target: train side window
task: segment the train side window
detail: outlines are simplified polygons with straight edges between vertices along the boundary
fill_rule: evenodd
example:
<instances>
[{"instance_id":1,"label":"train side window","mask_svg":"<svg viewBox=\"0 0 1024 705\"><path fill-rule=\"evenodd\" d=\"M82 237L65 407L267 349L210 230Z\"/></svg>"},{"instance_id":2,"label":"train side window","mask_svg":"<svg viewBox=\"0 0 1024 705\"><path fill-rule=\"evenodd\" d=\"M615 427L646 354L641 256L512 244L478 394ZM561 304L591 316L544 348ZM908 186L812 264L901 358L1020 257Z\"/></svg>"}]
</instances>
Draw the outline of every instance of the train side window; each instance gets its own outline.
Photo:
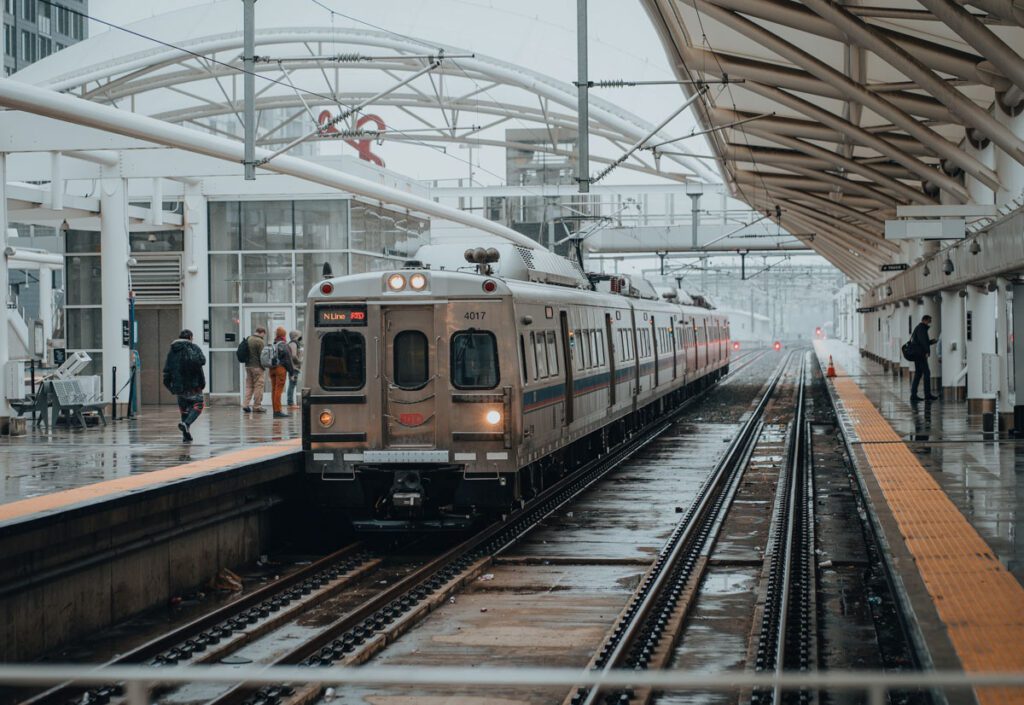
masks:
<instances>
[{"instance_id":1,"label":"train side window","mask_svg":"<svg viewBox=\"0 0 1024 705\"><path fill-rule=\"evenodd\" d=\"M542 379L548 376L545 346L545 336L543 332L535 334L531 332L531 340L533 341L535 368L535 379Z\"/></svg>"},{"instance_id":2,"label":"train side window","mask_svg":"<svg viewBox=\"0 0 1024 705\"><path fill-rule=\"evenodd\" d=\"M582 330L580 333L580 339L578 342L580 350L579 363L580 361L580 369L583 370L587 369L591 366L590 343L590 330Z\"/></svg>"},{"instance_id":3,"label":"train side window","mask_svg":"<svg viewBox=\"0 0 1024 705\"><path fill-rule=\"evenodd\" d=\"M321 340L320 371L320 386L325 390L335 391L346 390L356 390L362 388L365 382L365 340L362 334L354 331L345 330L326 333Z\"/></svg>"},{"instance_id":4,"label":"train side window","mask_svg":"<svg viewBox=\"0 0 1024 705\"><path fill-rule=\"evenodd\" d=\"M403 389L417 389L425 386L429 379L429 343L425 334L416 330L400 331L395 337L393 345L393 366L394 384Z\"/></svg>"},{"instance_id":5,"label":"train side window","mask_svg":"<svg viewBox=\"0 0 1024 705\"><path fill-rule=\"evenodd\" d=\"M458 331L451 337L451 377L454 387L461 389L490 389L496 387L500 377L496 337L490 331Z\"/></svg>"},{"instance_id":6,"label":"train side window","mask_svg":"<svg viewBox=\"0 0 1024 705\"><path fill-rule=\"evenodd\" d=\"M592 366L600 366L601 364L600 348L598 343L600 331L595 329L591 333L591 354Z\"/></svg>"},{"instance_id":7,"label":"train side window","mask_svg":"<svg viewBox=\"0 0 1024 705\"><path fill-rule=\"evenodd\" d=\"M548 369L550 377L559 375L559 369L557 352L556 337L555 331L549 329L546 334L547 340L547 351Z\"/></svg>"}]
</instances>

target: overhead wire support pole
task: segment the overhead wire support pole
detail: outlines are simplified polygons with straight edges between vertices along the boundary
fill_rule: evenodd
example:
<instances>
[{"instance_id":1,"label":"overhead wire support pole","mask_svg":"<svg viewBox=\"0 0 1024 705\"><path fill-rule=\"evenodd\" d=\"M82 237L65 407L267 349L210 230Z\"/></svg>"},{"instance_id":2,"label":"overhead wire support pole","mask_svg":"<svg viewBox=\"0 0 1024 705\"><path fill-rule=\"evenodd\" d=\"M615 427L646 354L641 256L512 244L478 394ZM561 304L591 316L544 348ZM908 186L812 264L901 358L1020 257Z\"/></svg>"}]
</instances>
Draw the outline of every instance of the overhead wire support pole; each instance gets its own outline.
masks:
<instances>
[{"instance_id":1,"label":"overhead wire support pole","mask_svg":"<svg viewBox=\"0 0 1024 705\"><path fill-rule=\"evenodd\" d=\"M244 180L255 180L255 133L256 129L255 106L255 13L254 7L256 0L243 0L243 53L244 135Z\"/></svg>"},{"instance_id":2,"label":"overhead wire support pole","mask_svg":"<svg viewBox=\"0 0 1024 705\"><path fill-rule=\"evenodd\" d=\"M441 59L439 58L425 67L392 86L350 108L346 109L330 120L318 126L318 128L295 139L283 147L257 162L255 166L261 166L265 164L296 146L318 135L326 134L327 130L376 101L388 95L441 65Z\"/></svg>"},{"instance_id":3,"label":"overhead wire support pole","mask_svg":"<svg viewBox=\"0 0 1024 705\"><path fill-rule=\"evenodd\" d=\"M659 132L670 122L685 110L703 95L708 90L707 86L702 85L694 94L685 100L680 107L663 120L646 135L638 141L620 157L610 164L599 174L589 181L592 183L596 183L602 179L609 173L623 163L635 152L644 147L647 141Z\"/></svg>"},{"instance_id":4,"label":"overhead wire support pole","mask_svg":"<svg viewBox=\"0 0 1024 705\"><path fill-rule=\"evenodd\" d=\"M577 164L576 175L579 186L579 193L589 193L591 181L589 174L589 99L588 66L587 11L587 0L577 0L577 49L578 77L577 81L578 97L578 109Z\"/></svg>"}]
</instances>

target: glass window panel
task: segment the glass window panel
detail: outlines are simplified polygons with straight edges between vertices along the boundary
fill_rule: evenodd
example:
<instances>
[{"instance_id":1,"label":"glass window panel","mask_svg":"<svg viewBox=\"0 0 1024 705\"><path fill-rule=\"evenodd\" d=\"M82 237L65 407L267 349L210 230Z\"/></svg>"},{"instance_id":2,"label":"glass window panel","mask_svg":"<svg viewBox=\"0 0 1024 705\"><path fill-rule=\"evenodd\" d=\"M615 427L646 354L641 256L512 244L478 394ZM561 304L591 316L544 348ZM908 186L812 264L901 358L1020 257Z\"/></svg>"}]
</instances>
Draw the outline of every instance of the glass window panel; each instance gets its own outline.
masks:
<instances>
[{"instance_id":1,"label":"glass window panel","mask_svg":"<svg viewBox=\"0 0 1024 705\"><path fill-rule=\"evenodd\" d=\"M210 254L209 258L210 264L210 303L238 303L240 274L239 273L239 256L235 254Z\"/></svg>"},{"instance_id":2,"label":"glass window panel","mask_svg":"<svg viewBox=\"0 0 1024 705\"><path fill-rule=\"evenodd\" d=\"M559 374L559 367L557 357L556 335L554 331L549 330L547 333L547 348L548 368L550 376L555 376Z\"/></svg>"},{"instance_id":3,"label":"glass window panel","mask_svg":"<svg viewBox=\"0 0 1024 705\"><path fill-rule=\"evenodd\" d=\"M88 256L72 255L65 258L67 284L66 291L66 304L71 305L102 305L100 282L101 275L100 262L100 256Z\"/></svg>"},{"instance_id":4,"label":"glass window panel","mask_svg":"<svg viewBox=\"0 0 1024 705\"><path fill-rule=\"evenodd\" d=\"M414 330L407 330L399 333L395 336L393 346L393 374L395 384L403 389L417 389L423 387L429 379L429 343L427 338L422 332Z\"/></svg>"},{"instance_id":5,"label":"glass window panel","mask_svg":"<svg viewBox=\"0 0 1024 705\"><path fill-rule=\"evenodd\" d=\"M90 356L91 360L78 374L82 376L98 375L102 375L103 371L103 356L101 352L95 351L87 351L87 354Z\"/></svg>"},{"instance_id":6,"label":"glass window panel","mask_svg":"<svg viewBox=\"0 0 1024 705\"><path fill-rule=\"evenodd\" d=\"M348 200L294 201L295 232L295 250L338 250L347 248Z\"/></svg>"},{"instance_id":7,"label":"glass window panel","mask_svg":"<svg viewBox=\"0 0 1024 705\"><path fill-rule=\"evenodd\" d=\"M296 252L295 257L295 302L304 302L309 292L316 284L322 280L323 266L324 262L330 262L333 277L348 275L348 255L344 253L316 253Z\"/></svg>"},{"instance_id":8,"label":"glass window panel","mask_svg":"<svg viewBox=\"0 0 1024 705\"><path fill-rule=\"evenodd\" d=\"M209 250L214 251L223 251L238 250L240 246L240 219L239 202L230 202L210 202L208 223L209 235Z\"/></svg>"},{"instance_id":9,"label":"glass window panel","mask_svg":"<svg viewBox=\"0 0 1024 705\"><path fill-rule=\"evenodd\" d=\"M242 303L264 303L287 304L293 303L292 254L259 254L259 255L242 255Z\"/></svg>"},{"instance_id":10,"label":"glass window panel","mask_svg":"<svg viewBox=\"0 0 1024 705\"><path fill-rule=\"evenodd\" d=\"M496 338L491 332L481 331L464 331L453 334L451 342L451 373L454 386L461 389L491 389L499 383L499 373Z\"/></svg>"},{"instance_id":11,"label":"glass window panel","mask_svg":"<svg viewBox=\"0 0 1024 705\"><path fill-rule=\"evenodd\" d=\"M531 333L531 340L533 340L535 369L536 373L535 378L542 379L548 377L547 368L547 361L545 347L545 337L543 332L537 334Z\"/></svg>"},{"instance_id":12,"label":"glass window panel","mask_svg":"<svg viewBox=\"0 0 1024 705\"><path fill-rule=\"evenodd\" d=\"M96 231L69 230L65 235L65 253L100 253L100 233Z\"/></svg>"},{"instance_id":13,"label":"glass window panel","mask_svg":"<svg viewBox=\"0 0 1024 705\"><path fill-rule=\"evenodd\" d=\"M183 232L179 230L170 231L129 233L130 248L132 252L183 252Z\"/></svg>"},{"instance_id":14,"label":"glass window panel","mask_svg":"<svg viewBox=\"0 0 1024 705\"><path fill-rule=\"evenodd\" d=\"M320 385L324 390L353 390L362 388L365 380L365 341L362 334L352 331L339 331L325 334L321 340Z\"/></svg>"},{"instance_id":15,"label":"glass window panel","mask_svg":"<svg viewBox=\"0 0 1024 705\"><path fill-rule=\"evenodd\" d=\"M240 367L234 351L215 351L210 353L211 393L240 393Z\"/></svg>"},{"instance_id":16,"label":"glass window panel","mask_svg":"<svg viewBox=\"0 0 1024 705\"><path fill-rule=\"evenodd\" d=\"M69 349L97 349L102 348L102 308L67 308L65 312L66 326L66 344Z\"/></svg>"},{"instance_id":17,"label":"glass window panel","mask_svg":"<svg viewBox=\"0 0 1024 705\"><path fill-rule=\"evenodd\" d=\"M292 201L259 201L257 202L242 202L241 207L241 250L293 250Z\"/></svg>"},{"instance_id":18,"label":"glass window panel","mask_svg":"<svg viewBox=\"0 0 1024 705\"><path fill-rule=\"evenodd\" d=\"M237 346L241 339L240 334L240 324L239 311L237 307L216 307L211 307L211 346L215 348Z\"/></svg>"}]
</instances>

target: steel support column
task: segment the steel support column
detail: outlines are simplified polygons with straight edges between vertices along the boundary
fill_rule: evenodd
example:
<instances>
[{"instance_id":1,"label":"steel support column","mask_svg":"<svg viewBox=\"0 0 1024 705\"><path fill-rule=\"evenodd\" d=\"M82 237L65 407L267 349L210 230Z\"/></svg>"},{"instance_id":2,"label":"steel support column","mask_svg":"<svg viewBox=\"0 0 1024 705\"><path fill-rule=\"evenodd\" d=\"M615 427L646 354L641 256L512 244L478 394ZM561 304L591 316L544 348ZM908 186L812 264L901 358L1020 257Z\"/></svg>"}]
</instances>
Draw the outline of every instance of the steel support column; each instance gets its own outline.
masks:
<instances>
[{"instance_id":1,"label":"steel support column","mask_svg":"<svg viewBox=\"0 0 1024 705\"><path fill-rule=\"evenodd\" d=\"M3 302L3 315L0 321L0 435L7 433L12 410L7 400L6 369L9 358L9 328L7 303L9 295L9 270L7 258L5 254L8 244L7 230L8 226L7 194L6 189L7 165L7 154L0 151L0 298Z\"/></svg>"},{"instance_id":2,"label":"steel support column","mask_svg":"<svg viewBox=\"0 0 1024 705\"><path fill-rule=\"evenodd\" d=\"M951 401L965 400L966 394L965 380L959 375L966 363L966 344L964 328L964 309L965 299L955 290L941 291L940 315L942 336L939 342L943 399Z\"/></svg>"},{"instance_id":3,"label":"steel support column","mask_svg":"<svg viewBox=\"0 0 1024 705\"><path fill-rule=\"evenodd\" d=\"M106 399L113 397L114 385L113 367L117 369L116 378L117 388L121 387L128 381L130 357L128 348L122 344L122 324L129 319L128 300L130 286L128 264L130 253L127 209L128 205L126 180L117 175L116 169L105 169L109 174L100 180L100 270L102 274L100 284L102 309L101 313L102 351L101 369L102 387L101 398ZM120 403L127 402L127 387L124 393L118 395Z\"/></svg>"},{"instance_id":4,"label":"steel support column","mask_svg":"<svg viewBox=\"0 0 1024 705\"><path fill-rule=\"evenodd\" d=\"M184 190L184 276L182 290L182 316L183 326L193 331L194 336L193 341L202 348L212 369L209 349L211 345L204 340L204 321L210 321L209 269L207 207L207 201L199 184L186 183Z\"/></svg>"},{"instance_id":5,"label":"steel support column","mask_svg":"<svg viewBox=\"0 0 1024 705\"><path fill-rule=\"evenodd\" d=\"M1015 398L1012 385L1013 344L1010 338L1012 326L1013 287L1005 278L999 277L996 281L996 291L991 294L995 299L996 316L995 321L996 354L998 358L998 376L997 405L999 417L999 430L1005 431L1013 428Z\"/></svg>"}]
</instances>

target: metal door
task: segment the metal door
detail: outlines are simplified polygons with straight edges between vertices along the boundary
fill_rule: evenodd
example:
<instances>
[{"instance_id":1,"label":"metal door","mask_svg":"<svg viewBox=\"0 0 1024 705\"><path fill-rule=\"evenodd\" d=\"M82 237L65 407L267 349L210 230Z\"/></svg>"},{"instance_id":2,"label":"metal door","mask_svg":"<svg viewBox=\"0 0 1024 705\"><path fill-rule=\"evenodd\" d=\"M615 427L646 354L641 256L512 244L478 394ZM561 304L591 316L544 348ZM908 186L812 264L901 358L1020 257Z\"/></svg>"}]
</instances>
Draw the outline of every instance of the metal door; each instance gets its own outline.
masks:
<instances>
[{"instance_id":1,"label":"metal door","mask_svg":"<svg viewBox=\"0 0 1024 705\"><path fill-rule=\"evenodd\" d=\"M432 306L404 306L385 309L382 316L383 338L381 367L385 372L382 388L382 415L384 448L436 448L438 371L438 341L435 335L434 311Z\"/></svg>"},{"instance_id":2,"label":"metal door","mask_svg":"<svg viewBox=\"0 0 1024 705\"><path fill-rule=\"evenodd\" d=\"M615 358L614 337L613 339L614 331L611 313L606 313L605 318L607 342L607 356L610 376L609 381L609 406L614 406L616 401L617 381Z\"/></svg>"},{"instance_id":3,"label":"metal door","mask_svg":"<svg viewBox=\"0 0 1024 705\"><path fill-rule=\"evenodd\" d=\"M566 311L560 311L561 334L563 353L563 366L565 373L565 396L564 409L565 425L571 424L574 417L574 390L573 377L574 371L570 345L570 330Z\"/></svg>"},{"instance_id":4,"label":"metal door","mask_svg":"<svg viewBox=\"0 0 1024 705\"><path fill-rule=\"evenodd\" d=\"M180 306L168 307L141 306L136 309L137 327L137 347L141 364L138 379L140 403L147 404L172 405L176 403L175 397L163 386L162 373L170 345L177 337L181 330ZM127 381L127 371L118 370L119 385ZM118 395L127 398L127 390Z\"/></svg>"}]
</instances>

